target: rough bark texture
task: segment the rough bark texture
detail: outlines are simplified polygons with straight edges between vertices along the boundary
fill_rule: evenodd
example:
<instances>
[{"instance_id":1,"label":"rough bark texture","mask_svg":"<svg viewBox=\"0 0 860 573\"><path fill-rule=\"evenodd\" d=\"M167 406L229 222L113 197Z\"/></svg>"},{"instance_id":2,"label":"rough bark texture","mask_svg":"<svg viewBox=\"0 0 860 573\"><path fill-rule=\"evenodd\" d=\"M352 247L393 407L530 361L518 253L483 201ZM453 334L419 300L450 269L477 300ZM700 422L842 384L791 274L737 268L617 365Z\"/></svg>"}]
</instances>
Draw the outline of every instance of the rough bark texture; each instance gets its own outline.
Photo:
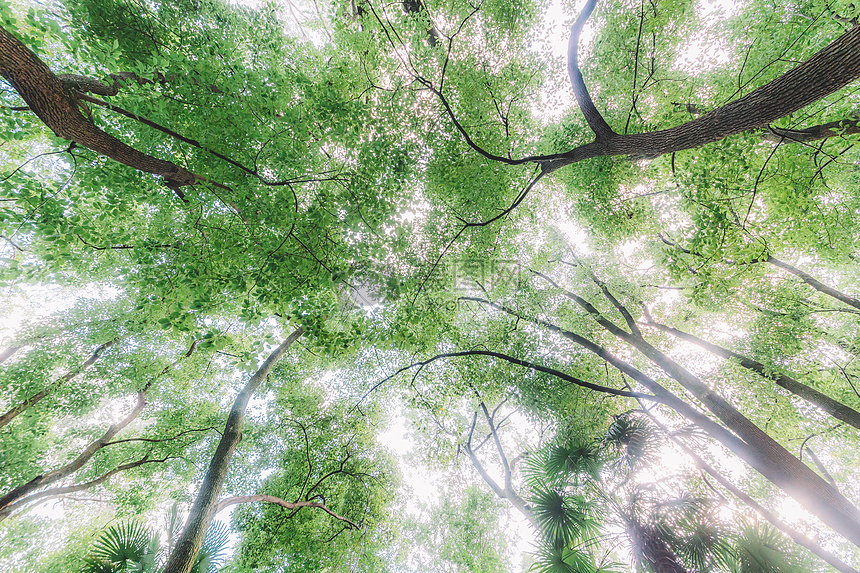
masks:
<instances>
[{"instance_id":1,"label":"rough bark texture","mask_svg":"<svg viewBox=\"0 0 860 573\"><path fill-rule=\"evenodd\" d=\"M0 521L6 518L11 511L11 506L25 497L34 493L40 488L68 477L86 464L101 448L105 447L112 438L134 420L140 413L146 405L145 392L138 392L136 405L128 416L117 424L111 425L102 437L88 445L79 456L67 464L53 471L41 474L28 482L17 487L0 498Z\"/></svg>"},{"instance_id":2,"label":"rough bark texture","mask_svg":"<svg viewBox=\"0 0 860 573\"><path fill-rule=\"evenodd\" d=\"M830 415L860 430L860 413L852 408L835 400L807 385L800 382L785 374L769 373L763 364L732 351L716 345L678 329L651 321L649 324L662 331L681 339L692 343L722 358L736 360L741 366L775 382L779 386L823 410Z\"/></svg>"},{"instance_id":3,"label":"rough bark texture","mask_svg":"<svg viewBox=\"0 0 860 573\"><path fill-rule=\"evenodd\" d=\"M225 428L182 533L175 545L164 568L163 573L189 573L199 552L210 524L218 508L218 498L227 475L232 456L241 439L241 430L248 402L256 390L266 378L276 363L287 349L303 334L304 330L300 327L293 332L267 359L236 397L228 417Z\"/></svg>"},{"instance_id":4,"label":"rough bark texture","mask_svg":"<svg viewBox=\"0 0 860 573\"><path fill-rule=\"evenodd\" d=\"M76 97L70 85L52 72L39 58L7 30L0 28L0 73L27 103L32 111L59 137L69 140L138 170L164 177L169 187L176 188L194 184L197 179L194 174L170 162L152 157L129 146L101 130L82 114Z\"/></svg>"},{"instance_id":5,"label":"rough bark texture","mask_svg":"<svg viewBox=\"0 0 860 573\"><path fill-rule=\"evenodd\" d=\"M580 105L597 137L596 141L557 155L526 159L543 163L543 172L550 172L570 164L594 157L617 155L652 157L701 146L724 138L728 136L763 127L776 120L792 113L844 87L860 77L860 27L854 27L806 61L779 77L739 99L691 121L670 129L639 134L621 135L606 131L604 120L593 117L596 110L589 97L584 107L581 100ZM571 62L570 53L577 51L574 44L568 54L571 80L577 98L587 93L575 60ZM574 26L570 36L579 35Z\"/></svg>"},{"instance_id":6,"label":"rough bark texture","mask_svg":"<svg viewBox=\"0 0 860 573\"><path fill-rule=\"evenodd\" d=\"M798 130L769 127L764 139L777 143L788 143L792 142L807 143L829 138L856 134L860 133L860 120L856 119L845 119Z\"/></svg>"},{"instance_id":7,"label":"rough bark texture","mask_svg":"<svg viewBox=\"0 0 860 573\"><path fill-rule=\"evenodd\" d=\"M88 359L76 369L69 372L52 384L28 398L0 416L0 429L13 419L43 399L55 390L87 369L100 358L103 353L123 337L119 337L98 347Z\"/></svg>"}]
</instances>

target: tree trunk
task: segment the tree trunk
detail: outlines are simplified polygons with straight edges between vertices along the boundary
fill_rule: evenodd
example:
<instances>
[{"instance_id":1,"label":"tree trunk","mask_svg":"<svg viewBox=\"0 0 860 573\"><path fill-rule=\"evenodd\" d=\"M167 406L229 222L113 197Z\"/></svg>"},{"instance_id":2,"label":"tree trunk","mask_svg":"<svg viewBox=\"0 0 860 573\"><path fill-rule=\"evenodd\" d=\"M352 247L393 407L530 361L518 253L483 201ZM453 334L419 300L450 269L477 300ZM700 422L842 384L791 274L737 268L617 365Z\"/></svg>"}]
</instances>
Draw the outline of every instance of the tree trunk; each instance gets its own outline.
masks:
<instances>
[{"instance_id":1,"label":"tree trunk","mask_svg":"<svg viewBox=\"0 0 860 573\"><path fill-rule=\"evenodd\" d=\"M218 498L227 475L231 458L241 439L241 429L249 400L283 354L305 331L300 326L278 347L272 353L239 393L235 399L227 420L225 428L182 533L168 558L163 573L190 573L199 552L210 524L218 508Z\"/></svg>"},{"instance_id":2,"label":"tree trunk","mask_svg":"<svg viewBox=\"0 0 860 573\"><path fill-rule=\"evenodd\" d=\"M689 419L736 454L770 481L798 501L801 505L855 545L860 547L860 513L855 506L822 478L744 416L723 398L712 391L700 380L639 337L627 333L606 319L587 301L568 291L564 291L566 295L576 301L592 315L596 313L599 324L634 347L660 367L692 394L725 425L733 431L730 432L669 391L653 379L610 353L604 348L583 337L538 319L524 318L558 333L595 354L634 379L660 398L663 403ZM489 301L481 301L500 310L522 318L518 313Z\"/></svg>"},{"instance_id":3,"label":"tree trunk","mask_svg":"<svg viewBox=\"0 0 860 573\"><path fill-rule=\"evenodd\" d=\"M698 378L648 343L642 337L627 333L604 318L598 318L598 323L609 331L635 348L667 373L694 396L724 424L736 434L757 453L759 466L765 469L763 475L799 502L808 510L855 545L860 547L860 511L846 498L811 469L800 461L775 440L755 425L725 399L715 393ZM591 310L595 308L572 293L568 293L580 304L585 303Z\"/></svg>"},{"instance_id":4,"label":"tree trunk","mask_svg":"<svg viewBox=\"0 0 860 573\"><path fill-rule=\"evenodd\" d=\"M43 399L55 390L87 369L100 358L103 353L117 342L124 337L118 337L98 347L93 353L82 365L66 374L52 384L28 398L0 416L0 429L13 419Z\"/></svg>"},{"instance_id":5,"label":"tree trunk","mask_svg":"<svg viewBox=\"0 0 860 573\"><path fill-rule=\"evenodd\" d=\"M690 334L668 326L651 321L649 324L662 331L694 344L723 358L737 360L741 366L775 382L779 386L787 390L793 394L820 408L830 415L860 430L860 412L784 374L769 373L763 364L732 351L716 345Z\"/></svg>"},{"instance_id":6,"label":"tree trunk","mask_svg":"<svg viewBox=\"0 0 860 573\"><path fill-rule=\"evenodd\" d=\"M671 438L681 449L684 453L690 457L698 468L712 476L715 480L737 497L744 503L761 515L778 529L787 535L796 543L802 546L835 568L842 573L860 573L850 566L803 534L783 522L773 513L758 503L750 496L741 490L724 477L714 468L702 459L677 436L673 436L663 424L637 399L643 407L642 410L648 415L652 422Z\"/></svg>"},{"instance_id":7,"label":"tree trunk","mask_svg":"<svg viewBox=\"0 0 860 573\"><path fill-rule=\"evenodd\" d=\"M38 57L7 30L0 28L0 73L27 103L30 108L57 136L74 142L135 169L163 177L171 188L177 189L183 186L192 185L198 180L194 174L170 162L154 158L127 145L97 127L81 113L77 99L69 85L51 71Z\"/></svg>"},{"instance_id":8,"label":"tree trunk","mask_svg":"<svg viewBox=\"0 0 860 573\"><path fill-rule=\"evenodd\" d=\"M92 443L76 458L67 464L55 470L40 475L26 483L15 488L0 498L0 521L4 520L11 511L11 506L23 498L32 494L40 488L63 479L74 473L86 464L101 448L105 447L110 440L137 417L146 405L145 394L142 390L137 396L137 402L131 413L117 424L111 425L102 437Z\"/></svg>"}]
</instances>

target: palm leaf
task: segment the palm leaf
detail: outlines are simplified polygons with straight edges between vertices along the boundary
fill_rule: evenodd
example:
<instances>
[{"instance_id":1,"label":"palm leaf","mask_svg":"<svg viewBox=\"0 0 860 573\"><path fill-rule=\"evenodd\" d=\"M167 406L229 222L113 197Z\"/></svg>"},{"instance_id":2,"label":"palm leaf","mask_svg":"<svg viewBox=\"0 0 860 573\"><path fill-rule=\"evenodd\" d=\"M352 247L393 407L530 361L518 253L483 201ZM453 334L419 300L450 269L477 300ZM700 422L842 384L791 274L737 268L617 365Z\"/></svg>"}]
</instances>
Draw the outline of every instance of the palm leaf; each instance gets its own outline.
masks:
<instances>
[{"instance_id":1,"label":"palm leaf","mask_svg":"<svg viewBox=\"0 0 860 573\"><path fill-rule=\"evenodd\" d=\"M595 515L596 511L593 505L580 496L566 496L555 490L538 491L532 498L532 509L534 517L543 538L556 547L562 547L567 545L575 539L584 540L594 536L597 532L599 523Z\"/></svg>"},{"instance_id":2,"label":"palm leaf","mask_svg":"<svg viewBox=\"0 0 860 573\"><path fill-rule=\"evenodd\" d=\"M220 521L216 521L211 524L195 563L191 573L213 573L218 570L226 559L229 542L229 529L227 525Z\"/></svg>"},{"instance_id":3,"label":"palm leaf","mask_svg":"<svg viewBox=\"0 0 860 573\"><path fill-rule=\"evenodd\" d=\"M137 522L126 522L109 526L94 543L90 559L96 561L117 566L117 571L121 571L133 564L140 564L147 561L155 537L141 524Z\"/></svg>"},{"instance_id":4,"label":"palm leaf","mask_svg":"<svg viewBox=\"0 0 860 573\"><path fill-rule=\"evenodd\" d=\"M598 573L591 556L583 552L567 547L558 548L546 545L535 555L536 561L528 570L537 573Z\"/></svg>"}]
</instances>

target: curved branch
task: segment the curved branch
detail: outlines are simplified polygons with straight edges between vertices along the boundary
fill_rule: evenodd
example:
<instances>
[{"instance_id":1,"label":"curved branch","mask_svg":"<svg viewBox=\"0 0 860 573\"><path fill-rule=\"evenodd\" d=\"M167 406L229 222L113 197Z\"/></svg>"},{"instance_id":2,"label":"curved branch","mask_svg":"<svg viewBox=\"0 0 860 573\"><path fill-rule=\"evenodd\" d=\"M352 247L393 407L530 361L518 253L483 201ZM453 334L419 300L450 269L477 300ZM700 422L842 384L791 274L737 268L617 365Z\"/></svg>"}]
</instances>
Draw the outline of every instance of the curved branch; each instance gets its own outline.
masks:
<instances>
[{"instance_id":1,"label":"curved branch","mask_svg":"<svg viewBox=\"0 0 860 573\"><path fill-rule=\"evenodd\" d=\"M118 433L134 420L140 413L146 405L145 392L138 392L136 405L128 415L117 424L111 425L102 437L89 444L80 455L70 462L61 467L49 472L40 475L26 483L14 488L0 499L0 522L8 516L5 512L10 506L44 486L66 478L81 468Z\"/></svg>"},{"instance_id":2,"label":"curved branch","mask_svg":"<svg viewBox=\"0 0 860 573\"><path fill-rule=\"evenodd\" d=\"M333 517L338 520L346 523L354 529L360 529L359 525L347 518L339 515L331 510L324 503L306 501L292 502L287 501L272 495L248 495L246 496L237 496L224 499L218 503L215 513L218 513L228 506L242 503L257 502L266 502L275 504L290 510L294 510L306 507L319 508Z\"/></svg>"},{"instance_id":3,"label":"curved branch","mask_svg":"<svg viewBox=\"0 0 860 573\"><path fill-rule=\"evenodd\" d=\"M104 482L114 475L120 472L149 463L162 463L173 456L167 456L163 458L150 460L148 454L139 460L121 465L90 481L63 487L48 489L28 496L4 508L0 513L0 519L3 519L23 506L39 500L43 500L46 498L63 496L67 494L89 489Z\"/></svg>"},{"instance_id":4,"label":"curved branch","mask_svg":"<svg viewBox=\"0 0 860 573\"><path fill-rule=\"evenodd\" d=\"M616 134L604 119L595 106L589 94L582 75L578 65L578 44L581 31L597 4L597 0L589 0L571 28L568 46L568 72L572 88L580 108L589 126L595 134L597 141L612 139Z\"/></svg>"}]
</instances>

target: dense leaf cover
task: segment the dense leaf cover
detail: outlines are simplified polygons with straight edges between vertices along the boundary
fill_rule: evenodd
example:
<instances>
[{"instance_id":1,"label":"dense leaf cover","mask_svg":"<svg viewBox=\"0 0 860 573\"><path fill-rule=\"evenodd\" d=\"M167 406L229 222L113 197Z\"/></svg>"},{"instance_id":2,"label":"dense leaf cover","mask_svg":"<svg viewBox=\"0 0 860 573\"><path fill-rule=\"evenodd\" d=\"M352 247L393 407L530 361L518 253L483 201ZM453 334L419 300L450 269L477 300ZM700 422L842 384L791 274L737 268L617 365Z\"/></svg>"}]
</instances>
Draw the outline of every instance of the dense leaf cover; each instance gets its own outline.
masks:
<instances>
[{"instance_id":1,"label":"dense leaf cover","mask_svg":"<svg viewBox=\"0 0 860 573\"><path fill-rule=\"evenodd\" d=\"M60 0L42 3L0 0L0 287L4 297L0 381L0 565L3 571L151 570L302 571L726 571L853 571L860 566L860 365L860 116L860 12L848 0L790 2L459 0L230 3L219 0ZM411 453L394 455L387 427L407 427ZM219 554L215 516L229 525L230 551ZM524 537L531 543L524 557L510 548Z\"/></svg>"}]
</instances>

